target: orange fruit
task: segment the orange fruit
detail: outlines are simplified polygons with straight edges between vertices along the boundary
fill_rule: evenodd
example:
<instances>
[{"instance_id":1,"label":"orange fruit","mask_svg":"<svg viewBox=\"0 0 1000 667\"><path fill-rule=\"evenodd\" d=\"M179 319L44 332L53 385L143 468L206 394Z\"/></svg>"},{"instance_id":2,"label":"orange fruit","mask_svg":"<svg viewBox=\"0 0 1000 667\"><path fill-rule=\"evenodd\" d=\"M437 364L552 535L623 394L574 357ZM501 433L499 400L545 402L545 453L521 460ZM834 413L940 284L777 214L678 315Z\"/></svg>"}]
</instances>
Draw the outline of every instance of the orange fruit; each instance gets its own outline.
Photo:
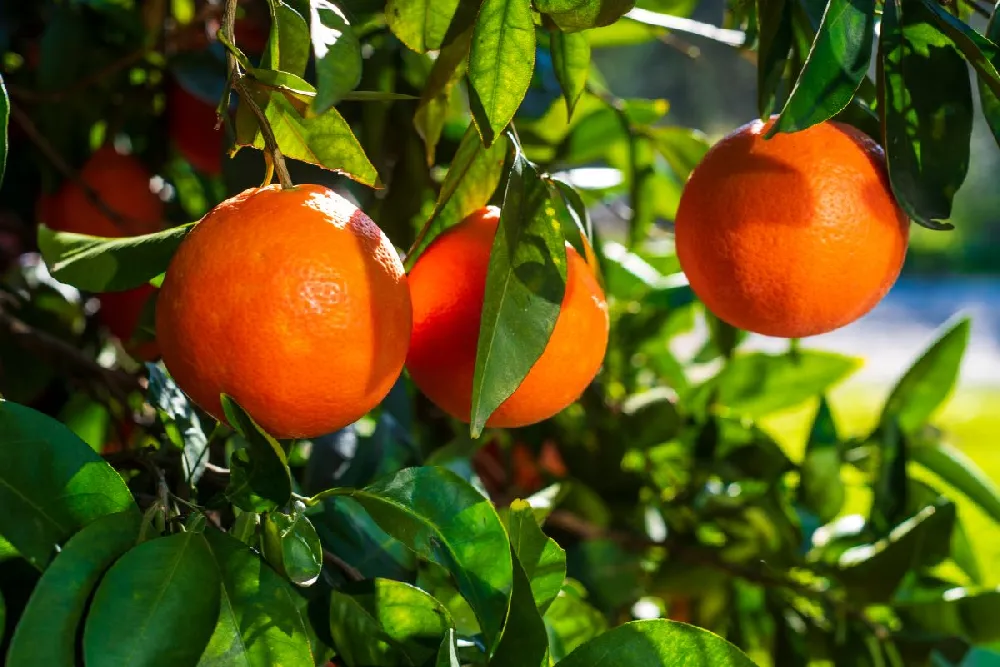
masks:
<instances>
[{"instance_id":1,"label":"orange fruit","mask_svg":"<svg viewBox=\"0 0 1000 667\"><path fill-rule=\"evenodd\" d=\"M674 225L677 256L694 292L715 315L734 326L765 335L793 338L825 333L848 324L871 310L885 296L901 271L908 242L909 221L892 196L882 149L862 132L837 122L826 122L795 133L763 138L774 121L755 121L740 128L717 143L693 171L683 193Z\"/></svg>"},{"instance_id":2,"label":"orange fruit","mask_svg":"<svg viewBox=\"0 0 1000 667\"><path fill-rule=\"evenodd\" d=\"M167 111L168 132L178 151L192 166L208 175L215 175L221 172L224 133L220 130L216 130L216 109L190 93L174 80L168 86Z\"/></svg>"},{"instance_id":3,"label":"orange fruit","mask_svg":"<svg viewBox=\"0 0 1000 667\"><path fill-rule=\"evenodd\" d=\"M414 264L409 277L413 311L413 331L406 365L415 384L437 406L455 418L468 422L471 414L471 398L476 354L490 253L500 216L499 208L488 207L475 212L434 240ZM608 340L608 313L604 295L589 264L567 243L567 282L559 316L545 350L516 391L487 420L487 426L512 428L536 423L554 415L576 400L593 379L602 363Z\"/></svg>"},{"instance_id":4,"label":"orange fruit","mask_svg":"<svg viewBox=\"0 0 1000 667\"><path fill-rule=\"evenodd\" d=\"M230 395L266 430L277 437L313 437L342 428L363 416L384 398L402 370L411 329L410 297L402 264L390 241L364 212L325 186L302 184L286 191L274 186L246 190L213 208L181 243L168 268L157 305L156 330L164 362L178 384L197 404L220 420L224 418L219 393Z\"/></svg>"}]
</instances>

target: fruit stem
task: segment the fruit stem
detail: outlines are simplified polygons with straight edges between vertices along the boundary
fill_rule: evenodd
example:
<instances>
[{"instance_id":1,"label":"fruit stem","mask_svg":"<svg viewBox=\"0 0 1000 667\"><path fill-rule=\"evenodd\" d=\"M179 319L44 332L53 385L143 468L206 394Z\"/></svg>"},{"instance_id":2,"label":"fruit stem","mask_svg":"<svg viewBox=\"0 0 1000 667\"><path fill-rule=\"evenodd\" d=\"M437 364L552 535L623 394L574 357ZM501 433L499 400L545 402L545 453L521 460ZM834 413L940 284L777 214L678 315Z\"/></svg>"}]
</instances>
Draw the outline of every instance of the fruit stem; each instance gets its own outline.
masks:
<instances>
[{"instance_id":1,"label":"fruit stem","mask_svg":"<svg viewBox=\"0 0 1000 667\"><path fill-rule=\"evenodd\" d=\"M248 106L256 118L264 140L265 152L270 155L282 189L292 188L293 184L283 157L272 129L263 111L252 95L245 81L236 58L232 51L227 48L227 62L232 88L236 91L242 102ZM238 0L226 0L222 23L222 32L229 44L235 44L235 19Z\"/></svg>"}]
</instances>

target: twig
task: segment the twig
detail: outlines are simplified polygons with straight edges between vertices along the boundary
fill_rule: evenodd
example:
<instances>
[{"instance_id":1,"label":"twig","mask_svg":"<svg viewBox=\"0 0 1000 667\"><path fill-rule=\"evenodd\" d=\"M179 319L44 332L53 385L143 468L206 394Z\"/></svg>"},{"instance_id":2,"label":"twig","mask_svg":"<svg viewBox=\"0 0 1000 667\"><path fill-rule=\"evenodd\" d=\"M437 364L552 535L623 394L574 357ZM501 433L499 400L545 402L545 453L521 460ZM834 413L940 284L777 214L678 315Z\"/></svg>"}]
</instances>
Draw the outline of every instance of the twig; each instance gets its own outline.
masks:
<instances>
[{"instance_id":1,"label":"twig","mask_svg":"<svg viewBox=\"0 0 1000 667\"><path fill-rule=\"evenodd\" d=\"M324 548L323 553L324 562L328 564L336 567L342 571L349 578L354 581L363 581L364 577L360 571L344 561L335 554Z\"/></svg>"},{"instance_id":2,"label":"twig","mask_svg":"<svg viewBox=\"0 0 1000 667\"><path fill-rule=\"evenodd\" d=\"M253 98L244 80L236 58L232 51L227 48L227 62L231 83L242 101L246 103L256 118L264 140L265 150L270 155L280 183L283 189L290 189L293 185L288 170L272 129L263 111ZM222 24L222 33L230 45L235 45L235 19L238 0L226 0Z\"/></svg>"}]
</instances>

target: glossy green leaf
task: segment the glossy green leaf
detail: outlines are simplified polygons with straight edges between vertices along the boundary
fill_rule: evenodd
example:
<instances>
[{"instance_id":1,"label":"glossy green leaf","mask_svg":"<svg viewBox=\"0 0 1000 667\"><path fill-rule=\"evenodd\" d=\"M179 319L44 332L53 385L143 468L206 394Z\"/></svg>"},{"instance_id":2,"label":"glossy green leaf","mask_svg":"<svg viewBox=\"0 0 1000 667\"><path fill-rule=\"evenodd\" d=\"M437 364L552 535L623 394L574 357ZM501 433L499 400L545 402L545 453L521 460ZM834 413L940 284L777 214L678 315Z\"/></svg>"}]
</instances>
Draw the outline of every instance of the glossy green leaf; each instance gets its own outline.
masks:
<instances>
[{"instance_id":1,"label":"glossy green leaf","mask_svg":"<svg viewBox=\"0 0 1000 667\"><path fill-rule=\"evenodd\" d=\"M310 586L319 578L323 563L322 547L315 528L306 516L300 513L293 517L279 512L265 514L263 524L264 553L270 563L290 580L300 586Z\"/></svg>"},{"instance_id":2,"label":"glossy green leaf","mask_svg":"<svg viewBox=\"0 0 1000 667\"><path fill-rule=\"evenodd\" d=\"M995 93L992 88L981 75L978 80L981 109L996 142L1000 147L1000 94ZM1000 7L995 7L986 29L985 36L995 44L1000 43L1000 20L998 16L1000 12Z\"/></svg>"},{"instance_id":3,"label":"glossy green leaf","mask_svg":"<svg viewBox=\"0 0 1000 667\"><path fill-rule=\"evenodd\" d=\"M450 572L462 594L474 610L488 648L496 645L505 621L513 584L509 542L504 528L490 501L452 472L440 468L422 467L407 469L363 489L333 489L323 495L351 497L362 505L381 528L424 558L440 565Z\"/></svg>"},{"instance_id":4,"label":"glossy green leaf","mask_svg":"<svg viewBox=\"0 0 1000 667\"><path fill-rule=\"evenodd\" d=\"M971 643L984 644L1000 641L1000 591L994 590L977 591L955 587L939 595L919 595L917 599L894 605L894 608L908 628L921 631L931 636L941 636L960 637Z\"/></svg>"},{"instance_id":5,"label":"glossy green leaf","mask_svg":"<svg viewBox=\"0 0 1000 667\"><path fill-rule=\"evenodd\" d=\"M506 137L501 137L489 148L484 147L474 127L470 125L463 137L442 184L434 210L406 258L406 267L410 268L422 252L441 232L463 220L468 215L486 205L494 193L501 179L508 143Z\"/></svg>"},{"instance_id":6,"label":"glossy green leaf","mask_svg":"<svg viewBox=\"0 0 1000 667\"><path fill-rule=\"evenodd\" d=\"M972 66L981 81L996 95L1000 95L1000 75L995 64L1000 62L1000 48L989 39L980 34L967 24L947 11L943 6L929 0L921 0L921 4L933 17L935 24L942 33L952 40L954 45Z\"/></svg>"},{"instance_id":7,"label":"glossy green leaf","mask_svg":"<svg viewBox=\"0 0 1000 667\"><path fill-rule=\"evenodd\" d=\"M38 226L38 246L54 278L83 290L94 292L121 291L141 286L165 271L175 251L192 227L194 223L172 228L153 234L124 238L106 238L54 231L43 225Z\"/></svg>"},{"instance_id":8,"label":"glossy green leaf","mask_svg":"<svg viewBox=\"0 0 1000 667\"><path fill-rule=\"evenodd\" d=\"M535 601L531 583L514 551L512 542L511 551L513 563L513 587L508 614L501 639L489 662L491 667L548 667L548 639L545 626ZM528 516L525 520L534 522L534 517Z\"/></svg>"},{"instance_id":9,"label":"glossy green leaf","mask_svg":"<svg viewBox=\"0 0 1000 667\"><path fill-rule=\"evenodd\" d=\"M961 318L943 331L931 345L899 380L886 400L880 421L883 425L894 419L905 433L910 433L923 426L951 393L957 381L970 333L970 319Z\"/></svg>"},{"instance_id":10,"label":"glossy green leaf","mask_svg":"<svg viewBox=\"0 0 1000 667\"><path fill-rule=\"evenodd\" d=\"M758 109L760 118L768 118L778 105L775 96L785 70L792 43L792 8L789 0L756 0L757 18L759 24L757 81Z\"/></svg>"},{"instance_id":11,"label":"glossy green leaf","mask_svg":"<svg viewBox=\"0 0 1000 667\"><path fill-rule=\"evenodd\" d=\"M8 147L9 102L6 86L2 76L0 76L0 184L2 184L5 170Z\"/></svg>"},{"instance_id":12,"label":"glossy green leaf","mask_svg":"<svg viewBox=\"0 0 1000 667\"><path fill-rule=\"evenodd\" d=\"M936 28L934 16L920 3L911 3L901 10L900 0L885 3L880 31L880 71L882 96L879 102L889 174L894 194L906 213L918 223L933 229L947 229L951 226L940 222L951 216L953 198L964 180L969 164L972 121L972 99L967 67L961 55L950 39Z\"/></svg>"},{"instance_id":13,"label":"glossy green leaf","mask_svg":"<svg viewBox=\"0 0 1000 667\"><path fill-rule=\"evenodd\" d=\"M104 515L137 510L131 494L118 473L64 425L39 412L9 401L1 401L0 406L0 508L0 534L15 547L22 556L38 569L44 569L60 545L79 529Z\"/></svg>"},{"instance_id":14,"label":"glossy green leaf","mask_svg":"<svg viewBox=\"0 0 1000 667\"><path fill-rule=\"evenodd\" d=\"M735 356L709 384L716 391L715 398L717 402L739 414L751 416L760 416L797 405L824 392L859 368L861 360L843 355L815 350L800 350L794 353L776 355L755 352Z\"/></svg>"},{"instance_id":15,"label":"glossy green leaf","mask_svg":"<svg viewBox=\"0 0 1000 667\"><path fill-rule=\"evenodd\" d=\"M472 394L471 433L477 438L490 416L516 390L545 349L559 314L565 290L567 265L566 248L554 206L550 201L552 193L533 165L525 159L518 149L509 177L498 228L491 252L478 343Z\"/></svg>"},{"instance_id":16,"label":"glossy green leaf","mask_svg":"<svg viewBox=\"0 0 1000 667\"><path fill-rule=\"evenodd\" d=\"M566 556L564 550L540 529L533 507L528 502L519 499L512 502L507 513L506 522L512 548L526 575L539 613L544 614L562 588L566 573Z\"/></svg>"},{"instance_id":17,"label":"glossy green leaf","mask_svg":"<svg viewBox=\"0 0 1000 667\"><path fill-rule=\"evenodd\" d=\"M960 450L944 442L918 444L910 448L908 452L910 460L922 466L966 496L972 501L995 522L1000 523L1000 489L991 477L984 472L975 462Z\"/></svg>"},{"instance_id":18,"label":"glossy green leaf","mask_svg":"<svg viewBox=\"0 0 1000 667\"><path fill-rule=\"evenodd\" d=\"M568 580L545 614L544 620L549 638L550 655L553 660L560 661L579 646L606 631L608 622L603 615L586 601L586 591L577 581Z\"/></svg>"},{"instance_id":19,"label":"glossy green leaf","mask_svg":"<svg viewBox=\"0 0 1000 667\"><path fill-rule=\"evenodd\" d=\"M313 110L317 115L324 114L346 94L357 86L361 79L362 59L360 43L344 12L331 0L310 0L310 34L316 61L317 94L312 106Z\"/></svg>"},{"instance_id":20,"label":"glossy green leaf","mask_svg":"<svg viewBox=\"0 0 1000 667\"><path fill-rule=\"evenodd\" d=\"M552 31L550 35L550 50L556 77L561 87L566 104L568 116L572 116L575 106L586 86L590 68L590 45L584 33L564 33L560 31Z\"/></svg>"},{"instance_id":21,"label":"glossy green leaf","mask_svg":"<svg viewBox=\"0 0 1000 667\"><path fill-rule=\"evenodd\" d=\"M87 525L67 542L60 553L41 577L19 621L11 642L6 664L12 667L31 667L37 665L75 665L77 650L76 643L77 629L82 619L91 594L105 570L118 558L136 544L141 517L137 510L104 516Z\"/></svg>"},{"instance_id":22,"label":"glossy green leaf","mask_svg":"<svg viewBox=\"0 0 1000 667\"><path fill-rule=\"evenodd\" d=\"M822 397L808 437L805 455L800 471L800 483L798 493L798 501L817 516L823 524L838 516L845 498L845 488L841 473L842 460L836 426L826 398Z\"/></svg>"},{"instance_id":23,"label":"glossy green leaf","mask_svg":"<svg viewBox=\"0 0 1000 667\"><path fill-rule=\"evenodd\" d=\"M188 398L168 375L161 364L147 364L148 385L147 399L152 406L161 412L161 419L173 423L177 428L183 449L181 460L185 479L192 484L196 483L203 473L209 457L208 438L197 412Z\"/></svg>"},{"instance_id":24,"label":"glossy green leaf","mask_svg":"<svg viewBox=\"0 0 1000 667\"><path fill-rule=\"evenodd\" d=\"M219 617L207 646L198 663L198 667L268 667L272 665L307 665L314 664L306 629L299 611L295 591L283 578L261 561L257 555L237 539L213 529L209 529L202 533L221 576Z\"/></svg>"},{"instance_id":25,"label":"glossy green leaf","mask_svg":"<svg viewBox=\"0 0 1000 667\"><path fill-rule=\"evenodd\" d=\"M379 577L407 580L416 566L416 560L412 551L383 531L359 505L355 500L339 497L326 499L323 503L323 514L312 515L312 520L324 545L344 561L356 569L367 579Z\"/></svg>"},{"instance_id":26,"label":"glossy green leaf","mask_svg":"<svg viewBox=\"0 0 1000 667\"><path fill-rule=\"evenodd\" d=\"M615 628L580 646L559 664L563 667L594 667L598 665L609 667L640 665L644 667L753 667L754 663L740 650L720 637L706 630L682 623L664 620L633 621Z\"/></svg>"},{"instance_id":27,"label":"glossy green leaf","mask_svg":"<svg viewBox=\"0 0 1000 667\"><path fill-rule=\"evenodd\" d=\"M471 48L472 30L468 29L458 36L446 46L442 48L432 67L420 97L420 102L414 114L414 125L425 144L426 161L429 166L434 163L436 148L448 115L452 96L456 85L466 73L469 53Z\"/></svg>"},{"instance_id":28,"label":"glossy green leaf","mask_svg":"<svg viewBox=\"0 0 1000 667\"><path fill-rule=\"evenodd\" d=\"M226 419L244 440L246 446L233 452L230 463L231 476L225 495L236 505L245 511L260 512L268 511L287 503L291 495L291 479L283 447L272 437L263 431L232 397L222 394L221 401Z\"/></svg>"},{"instance_id":29,"label":"glossy green leaf","mask_svg":"<svg viewBox=\"0 0 1000 667\"><path fill-rule=\"evenodd\" d=\"M535 32L530 0L484 0L474 28L468 68L470 87L470 104L474 120L485 146L492 146L511 120L529 88L535 61Z\"/></svg>"},{"instance_id":30,"label":"glossy green leaf","mask_svg":"<svg viewBox=\"0 0 1000 667\"><path fill-rule=\"evenodd\" d=\"M296 76L302 76L305 71L311 51L309 26L305 18L291 6L282 0L269 0L272 25L267 45L261 63L261 68L278 70Z\"/></svg>"},{"instance_id":31,"label":"glossy green leaf","mask_svg":"<svg viewBox=\"0 0 1000 667\"><path fill-rule=\"evenodd\" d=\"M389 0L385 9L386 19L391 30L407 47L416 52L423 53L441 48L461 0Z\"/></svg>"},{"instance_id":32,"label":"glossy green leaf","mask_svg":"<svg viewBox=\"0 0 1000 667\"><path fill-rule=\"evenodd\" d=\"M875 0L829 0L808 56L789 97L768 136L772 136L777 132L795 132L830 119L846 107L868 71L873 45L875 19Z\"/></svg>"},{"instance_id":33,"label":"glossy green leaf","mask_svg":"<svg viewBox=\"0 0 1000 667\"><path fill-rule=\"evenodd\" d=\"M121 557L107 572L97 589L86 620L83 636L83 653L86 664L93 667L136 665L172 667L196 664L208 644L220 612L220 572L203 536L197 533L187 532L144 542ZM129 632L122 632L123 623L127 620Z\"/></svg>"},{"instance_id":34,"label":"glossy green leaf","mask_svg":"<svg viewBox=\"0 0 1000 667\"><path fill-rule=\"evenodd\" d=\"M248 81L248 87L253 98L264 112L275 134L276 140L283 154L287 157L310 163L347 176L363 184L374 186L378 183L378 174L348 124L335 108L330 108L321 115L305 117L282 92L270 90ZM258 129L255 117L250 113L237 113L236 140L238 145L249 145L259 149L264 149L264 143Z\"/></svg>"},{"instance_id":35,"label":"glossy green leaf","mask_svg":"<svg viewBox=\"0 0 1000 667\"><path fill-rule=\"evenodd\" d=\"M556 26L563 32L570 33L587 29L609 26L617 21L635 6L635 0L535 0L535 8L544 15L546 19Z\"/></svg>"},{"instance_id":36,"label":"glossy green leaf","mask_svg":"<svg viewBox=\"0 0 1000 667\"><path fill-rule=\"evenodd\" d=\"M426 665L436 657L452 626L451 615L441 603L426 592L407 583L382 578L373 580L353 583L332 592L330 613L331 633L337 648L339 658L349 667L394 667L398 665Z\"/></svg>"}]
</instances>

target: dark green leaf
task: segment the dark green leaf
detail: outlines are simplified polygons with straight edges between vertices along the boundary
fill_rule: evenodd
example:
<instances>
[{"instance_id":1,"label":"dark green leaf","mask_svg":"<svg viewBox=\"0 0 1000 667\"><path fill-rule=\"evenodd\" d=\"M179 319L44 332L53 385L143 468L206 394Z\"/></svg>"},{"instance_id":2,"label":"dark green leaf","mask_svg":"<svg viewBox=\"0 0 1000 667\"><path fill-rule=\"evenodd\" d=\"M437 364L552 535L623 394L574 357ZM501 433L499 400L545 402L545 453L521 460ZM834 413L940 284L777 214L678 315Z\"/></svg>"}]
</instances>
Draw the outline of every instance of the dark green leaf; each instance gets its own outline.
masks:
<instances>
[{"instance_id":1,"label":"dark green leaf","mask_svg":"<svg viewBox=\"0 0 1000 667\"><path fill-rule=\"evenodd\" d=\"M579 646L607 630L607 622L604 616L585 600L586 592L578 582L569 580L564 585L560 593L551 604L544 618L549 637L550 654L553 660L560 661Z\"/></svg>"},{"instance_id":2,"label":"dark green leaf","mask_svg":"<svg viewBox=\"0 0 1000 667\"><path fill-rule=\"evenodd\" d=\"M880 32L880 71L882 97L879 101L889 173L893 191L900 204L909 216L924 226L944 230L951 227L937 221L951 217L952 200L965 178L969 163L972 120L972 99L967 67L951 40L934 26L935 19L922 3L910 3L901 11L900 0L885 2Z\"/></svg>"},{"instance_id":3,"label":"dark green leaf","mask_svg":"<svg viewBox=\"0 0 1000 667\"><path fill-rule=\"evenodd\" d=\"M461 667L457 652L455 633L454 629L449 628L447 633L440 646L434 666L435 667Z\"/></svg>"},{"instance_id":4,"label":"dark green leaf","mask_svg":"<svg viewBox=\"0 0 1000 667\"><path fill-rule=\"evenodd\" d=\"M975 70L980 80L996 95L1000 95L1000 76L994 63L1000 62L1000 47L951 14L942 6L929 0L921 0L922 5L932 15L936 25L944 35L951 39L954 45L965 57Z\"/></svg>"},{"instance_id":5,"label":"dark green leaf","mask_svg":"<svg viewBox=\"0 0 1000 667\"><path fill-rule=\"evenodd\" d=\"M83 632L83 653L86 664L94 667L134 665L173 667L196 664L208 644L220 612L220 573L202 534L187 532L144 542L121 557L104 576L94 596ZM128 622L129 632L123 632L123 622Z\"/></svg>"},{"instance_id":6,"label":"dark green leaf","mask_svg":"<svg viewBox=\"0 0 1000 667\"><path fill-rule=\"evenodd\" d=\"M263 529L264 553L268 560L280 572L298 586L311 586L319 577L323 563L322 547L317 532L307 517L300 513L293 517L282 513L269 513L264 516Z\"/></svg>"},{"instance_id":7,"label":"dark green leaf","mask_svg":"<svg viewBox=\"0 0 1000 667\"><path fill-rule=\"evenodd\" d=\"M836 517L840 511L845 499L845 489L841 474L842 463L836 426L826 398L822 397L808 438L805 456L801 467L798 500L803 506L813 512L824 524Z\"/></svg>"},{"instance_id":8,"label":"dark green leaf","mask_svg":"<svg viewBox=\"0 0 1000 667\"><path fill-rule=\"evenodd\" d=\"M416 564L413 552L382 530L353 499L340 497L327 499L323 504L324 514L312 516L312 520L325 546L347 563L358 570L365 578L384 577L396 579L408 579Z\"/></svg>"},{"instance_id":9,"label":"dark green leaf","mask_svg":"<svg viewBox=\"0 0 1000 667\"><path fill-rule=\"evenodd\" d=\"M979 77L978 84L981 106L985 118L999 147L1000 145L1000 97L988 84L983 77ZM994 10L986 30L986 37L995 44L1000 42L1000 6Z\"/></svg>"},{"instance_id":10,"label":"dark green leaf","mask_svg":"<svg viewBox=\"0 0 1000 667\"><path fill-rule=\"evenodd\" d=\"M530 85L535 61L535 32L530 0L484 0L474 30L469 60L470 104L475 122L484 144L489 148L505 129L520 105Z\"/></svg>"},{"instance_id":11,"label":"dark green leaf","mask_svg":"<svg viewBox=\"0 0 1000 667\"><path fill-rule=\"evenodd\" d=\"M160 411L176 426L182 440L183 450L181 461L185 479L191 484L197 483L203 473L209 457L208 440L197 412L186 396L164 370L162 364L147 364L148 383L147 398L151 406Z\"/></svg>"},{"instance_id":12,"label":"dark green leaf","mask_svg":"<svg viewBox=\"0 0 1000 667\"><path fill-rule=\"evenodd\" d=\"M777 132L795 132L830 119L846 107L868 71L874 38L875 0L829 0L805 64L777 121L767 135L771 137Z\"/></svg>"},{"instance_id":13,"label":"dark green leaf","mask_svg":"<svg viewBox=\"0 0 1000 667\"><path fill-rule=\"evenodd\" d=\"M83 290L93 292L121 291L141 286L165 271L175 251L192 227L194 223L172 228L153 234L124 238L104 238L72 233L56 232L43 225L38 226L38 246L54 278Z\"/></svg>"},{"instance_id":14,"label":"dark green leaf","mask_svg":"<svg viewBox=\"0 0 1000 667\"><path fill-rule=\"evenodd\" d=\"M628 666L661 667L754 667L754 663L736 647L706 630L682 623L660 620L631 622L613 629L579 647L564 660L559 663L561 667L624 667Z\"/></svg>"},{"instance_id":15,"label":"dark green leaf","mask_svg":"<svg viewBox=\"0 0 1000 667\"><path fill-rule=\"evenodd\" d=\"M0 508L0 534L15 547L22 556L38 569L44 569L54 555L59 545L81 528L104 515L137 510L130 492L117 472L62 424L35 410L3 400L0 404Z\"/></svg>"},{"instance_id":16,"label":"dark green leaf","mask_svg":"<svg viewBox=\"0 0 1000 667\"><path fill-rule=\"evenodd\" d=\"M442 47L460 0L389 0L385 9L386 18L392 32L411 50L421 53L436 50Z\"/></svg>"},{"instance_id":17,"label":"dark green leaf","mask_svg":"<svg viewBox=\"0 0 1000 667\"><path fill-rule=\"evenodd\" d=\"M567 114L571 117L575 106L585 88L590 68L590 45L585 35L581 33L564 33L560 31L552 31L550 35L550 50L556 77L562 89L567 108Z\"/></svg>"},{"instance_id":18,"label":"dark green leaf","mask_svg":"<svg viewBox=\"0 0 1000 667\"><path fill-rule=\"evenodd\" d=\"M513 587L507 619L503 630L503 634L489 663L493 667L548 667L548 639L546 629L536 603L531 584L525 571L513 550L512 544L511 553L513 564ZM533 516L527 516L526 520L534 523Z\"/></svg>"},{"instance_id":19,"label":"dark green leaf","mask_svg":"<svg viewBox=\"0 0 1000 667\"><path fill-rule=\"evenodd\" d=\"M9 100L5 84L2 76L0 76L0 184L2 184L5 170L7 151L8 153L8 134L9 112Z\"/></svg>"},{"instance_id":20,"label":"dark green leaf","mask_svg":"<svg viewBox=\"0 0 1000 667\"><path fill-rule=\"evenodd\" d=\"M291 495L291 481L284 450L276 440L262 430L234 399L223 393L221 400L226 419L245 441L246 447L233 452L230 464L231 474L229 484L226 489L226 495L235 505L246 511L262 512L271 510L287 503Z\"/></svg>"},{"instance_id":21,"label":"dark green leaf","mask_svg":"<svg viewBox=\"0 0 1000 667\"><path fill-rule=\"evenodd\" d=\"M137 511L106 515L86 526L68 541L58 556L41 577L22 615L12 639L6 662L10 667L31 667L37 665L73 665L77 661L76 635L90 595L106 569L117 559L136 544L141 517Z\"/></svg>"},{"instance_id":22,"label":"dark green leaf","mask_svg":"<svg viewBox=\"0 0 1000 667\"><path fill-rule=\"evenodd\" d=\"M427 164L431 166L434 162L436 147L447 118L454 87L466 73L469 53L471 48L472 29L463 32L441 50L431 69L421 95L420 102L414 115L414 126L424 142Z\"/></svg>"},{"instance_id":23,"label":"dark green leaf","mask_svg":"<svg viewBox=\"0 0 1000 667\"><path fill-rule=\"evenodd\" d=\"M221 578L221 604L219 617L207 646L198 663L199 667L268 667L272 665L314 665L307 633L297 605L295 592L284 579L262 562L256 554L236 539L213 529L207 529L203 536L213 556Z\"/></svg>"},{"instance_id":24,"label":"dark green leaf","mask_svg":"<svg viewBox=\"0 0 1000 667\"><path fill-rule=\"evenodd\" d=\"M710 383L718 403L740 414L751 416L760 416L797 405L808 399L823 393L860 367L860 360L838 354L811 350L801 350L794 354L773 355L759 352L741 354L733 358Z\"/></svg>"},{"instance_id":25,"label":"dark green leaf","mask_svg":"<svg viewBox=\"0 0 1000 667\"><path fill-rule=\"evenodd\" d=\"M345 15L338 6L329 0L310 0L310 33L316 61L317 94L312 106L314 114L323 115L348 92L354 89L361 80L362 60L360 43Z\"/></svg>"},{"instance_id":26,"label":"dark green leaf","mask_svg":"<svg viewBox=\"0 0 1000 667\"><path fill-rule=\"evenodd\" d=\"M409 584L382 578L368 581L352 583L331 594L330 629L340 659L349 667L394 667L398 665L426 665L436 657L452 626L451 616L443 605L426 592Z\"/></svg>"},{"instance_id":27,"label":"dark green leaf","mask_svg":"<svg viewBox=\"0 0 1000 667\"><path fill-rule=\"evenodd\" d=\"M972 501L995 522L1000 523L1000 489L992 479L978 467L976 463L961 451L943 441L934 443L918 444L909 449L909 456L912 461L919 464L965 495Z\"/></svg>"},{"instance_id":28,"label":"dark green leaf","mask_svg":"<svg viewBox=\"0 0 1000 667\"><path fill-rule=\"evenodd\" d=\"M554 207L550 201L551 191L518 149L509 177L497 233L492 246L477 351L472 397L471 431L475 438L482 431L490 415L516 390L545 349L559 314L565 290L567 265L566 249Z\"/></svg>"},{"instance_id":29,"label":"dark green leaf","mask_svg":"<svg viewBox=\"0 0 1000 667\"><path fill-rule=\"evenodd\" d=\"M557 189L559 196L555 199L561 199L568 217L573 222L574 230L567 229L567 225L563 225L564 235L577 251L596 272L599 268L593 250L593 227L589 212L579 193L570 185L559 180L551 180L552 185Z\"/></svg>"},{"instance_id":30,"label":"dark green leaf","mask_svg":"<svg viewBox=\"0 0 1000 667\"><path fill-rule=\"evenodd\" d=\"M757 18L759 23L757 84L758 90L758 110L760 118L768 118L777 106L776 93L785 70L792 43L792 12L789 4L790 0L757 0Z\"/></svg>"},{"instance_id":31,"label":"dark green leaf","mask_svg":"<svg viewBox=\"0 0 1000 667\"><path fill-rule=\"evenodd\" d=\"M470 125L465 133L442 184L434 211L422 230L411 251L406 257L406 266L410 269L422 251L442 232L462 220L468 215L486 205L500 181L508 146L507 137L501 137L488 149L484 147L474 127Z\"/></svg>"},{"instance_id":32,"label":"dark green leaf","mask_svg":"<svg viewBox=\"0 0 1000 667\"><path fill-rule=\"evenodd\" d=\"M527 577L537 608L543 615L562 588L566 573L566 555L562 548L551 538L544 534L539 526L533 509L528 502L518 499L511 503L506 520L511 546Z\"/></svg>"},{"instance_id":33,"label":"dark green leaf","mask_svg":"<svg viewBox=\"0 0 1000 667\"><path fill-rule=\"evenodd\" d=\"M330 108L321 115L306 117L282 92L269 89L252 82L247 82L251 95L264 112L274 132L278 144L284 156L313 164L345 175L365 185L375 186L379 181L377 173L348 124L335 108ZM264 142L258 130L256 118L247 110L237 113L236 128L236 141L238 145L249 145L259 149L264 149Z\"/></svg>"},{"instance_id":34,"label":"dark green leaf","mask_svg":"<svg viewBox=\"0 0 1000 667\"><path fill-rule=\"evenodd\" d=\"M513 584L509 542L504 528L491 502L453 473L439 468L422 467L407 469L363 489L333 489L324 495L348 496L362 505L382 529L405 544L422 557L440 565L450 572L462 594L475 612L488 647L495 646L505 621Z\"/></svg>"},{"instance_id":35,"label":"dark green leaf","mask_svg":"<svg viewBox=\"0 0 1000 667\"><path fill-rule=\"evenodd\" d=\"M261 68L278 70L298 77L304 74L311 50L309 28L305 18L282 0L269 0L272 25L267 47L261 62Z\"/></svg>"},{"instance_id":36,"label":"dark green leaf","mask_svg":"<svg viewBox=\"0 0 1000 667\"><path fill-rule=\"evenodd\" d=\"M887 532L912 510L912 504L908 496L910 487L907 471L909 456L909 440L900 430L896 421L891 421L875 430L871 442L878 445L874 479L871 485L873 496L869 514L869 521L873 529L881 534Z\"/></svg>"},{"instance_id":37,"label":"dark green leaf","mask_svg":"<svg viewBox=\"0 0 1000 667\"><path fill-rule=\"evenodd\" d=\"M900 379L886 400L880 421L883 425L894 419L904 433L912 433L927 423L934 412L950 394L956 383L970 333L970 322L968 318L962 318L944 330L932 344Z\"/></svg>"},{"instance_id":38,"label":"dark green leaf","mask_svg":"<svg viewBox=\"0 0 1000 667\"><path fill-rule=\"evenodd\" d=\"M611 25L628 12L635 6L635 0L535 0L535 6L538 11L545 15L547 20L564 32L570 33L582 30L607 26Z\"/></svg>"},{"instance_id":39,"label":"dark green leaf","mask_svg":"<svg viewBox=\"0 0 1000 667\"><path fill-rule=\"evenodd\" d=\"M1000 591L991 590L981 591L953 588L938 595L920 595L917 599L894 605L895 609L909 629L918 630L932 636L951 637L960 637L974 644L983 644L1000 641Z\"/></svg>"}]
</instances>

